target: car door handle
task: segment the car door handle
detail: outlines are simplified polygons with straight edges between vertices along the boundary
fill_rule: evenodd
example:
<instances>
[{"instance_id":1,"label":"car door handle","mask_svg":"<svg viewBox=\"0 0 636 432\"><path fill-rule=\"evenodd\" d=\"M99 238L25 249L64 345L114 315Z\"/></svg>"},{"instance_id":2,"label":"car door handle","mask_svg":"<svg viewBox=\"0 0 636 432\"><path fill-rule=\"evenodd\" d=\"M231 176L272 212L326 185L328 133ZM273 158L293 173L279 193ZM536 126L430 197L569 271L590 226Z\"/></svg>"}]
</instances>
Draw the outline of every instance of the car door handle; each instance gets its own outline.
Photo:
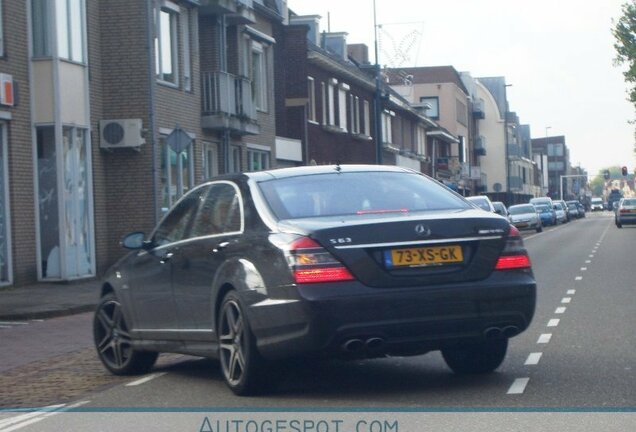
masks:
<instances>
[{"instance_id":1,"label":"car door handle","mask_svg":"<svg viewBox=\"0 0 636 432\"><path fill-rule=\"evenodd\" d=\"M174 255L174 253L172 252L168 252L160 259L160 263L163 264L167 263Z\"/></svg>"},{"instance_id":2,"label":"car door handle","mask_svg":"<svg viewBox=\"0 0 636 432\"><path fill-rule=\"evenodd\" d=\"M212 253L217 253L221 250L228 246L231 243L227 242L223 242L219 244L212 250Z\"/></svg>"}]
</instances>

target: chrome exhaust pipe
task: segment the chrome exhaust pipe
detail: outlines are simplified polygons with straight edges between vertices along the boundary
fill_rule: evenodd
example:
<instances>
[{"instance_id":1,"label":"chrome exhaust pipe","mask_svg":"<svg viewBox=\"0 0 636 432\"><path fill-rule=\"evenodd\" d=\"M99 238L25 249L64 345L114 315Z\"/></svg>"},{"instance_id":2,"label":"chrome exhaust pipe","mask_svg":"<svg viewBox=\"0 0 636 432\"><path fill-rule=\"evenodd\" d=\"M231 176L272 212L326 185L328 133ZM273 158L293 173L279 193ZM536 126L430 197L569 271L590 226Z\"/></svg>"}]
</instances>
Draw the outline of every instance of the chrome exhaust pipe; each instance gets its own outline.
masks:
<instances>
[{"instance_id":1,"label":"chrome exhaust pipe","mask_svg":"<svg viewBox=\"0 0 636 432\"><path fill-rule=\"evenodd\" d=\"M365 345L368 350L371 351L377 351L383 348L385 343L384 339L383 339L379 337L371 337L365 341Z\"/></svg>"},{"instance_id":2,"label":"chrome exhaust pipe","mask_svg":"<svg viewBox=\"0 0 636 432\"><path fill-rule=\"evenodd\" d=\"M510 325L512 326L507 326L503 328L502 333L503 331L504 336L508 337L512 337L520 333L520 331L518 327L516 326Z\"/></svg>"},{"instance_id":3,"label":"chrome exhaust pipe","mask_svg":"<svg viewBox=\"0 0 636 432\"><path fill-rule=\"evenodd\" d=\"M363 350L365 346L365 343L360 339L352 339L345 341L342 345L342 349L347 352L354 353L359 352Z\"/></svg>"},{"instance_id":4,"label":"chrome exhaust pipe","mask_svg":"<svg viewBox=\"0 0 636 432\"><path fill-rule=\"evenodd\" d=\"M497 327L491 327L486 329L483 333L485 338L490 339L492 339L497 338L502 336L502 329L501 329Z\"/></svg>"}]
</instances>

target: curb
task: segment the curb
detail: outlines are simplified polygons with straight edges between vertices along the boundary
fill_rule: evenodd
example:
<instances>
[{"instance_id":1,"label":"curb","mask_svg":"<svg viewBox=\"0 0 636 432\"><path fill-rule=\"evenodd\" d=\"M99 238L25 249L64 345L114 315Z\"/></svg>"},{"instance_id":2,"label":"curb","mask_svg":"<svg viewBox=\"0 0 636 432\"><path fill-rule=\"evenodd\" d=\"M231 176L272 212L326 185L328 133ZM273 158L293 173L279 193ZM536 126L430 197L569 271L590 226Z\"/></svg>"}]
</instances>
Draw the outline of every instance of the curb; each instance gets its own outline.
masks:
<instances>
[{"instance_id":1,"label":"curb","mask_svg":"<svg viewBox=\"0 0 636 432\"><path fill-rule=\"evenodd\" d=\"M0 314L0 320L6 321L15 320L27 320L44 319L60 317L74 315L87 312L93 312L96 308L97 304L86 305L74 306L62 309L36 311L4 314Z\"/></svg>"}]
</instances>

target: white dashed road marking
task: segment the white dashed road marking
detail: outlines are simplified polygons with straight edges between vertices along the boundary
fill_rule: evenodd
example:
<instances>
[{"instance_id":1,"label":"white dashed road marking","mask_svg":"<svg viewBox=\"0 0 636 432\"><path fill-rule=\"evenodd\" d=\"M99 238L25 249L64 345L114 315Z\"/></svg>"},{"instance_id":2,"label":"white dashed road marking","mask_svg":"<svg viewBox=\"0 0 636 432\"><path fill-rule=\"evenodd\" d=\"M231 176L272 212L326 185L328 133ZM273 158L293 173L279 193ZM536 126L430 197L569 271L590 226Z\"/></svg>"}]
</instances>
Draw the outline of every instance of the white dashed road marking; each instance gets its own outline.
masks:
<instances>
[{"instance_id":1,"label":"white dashed road marking","mask_svg":"<svg viewBox=\"0 0 636 432\"><path fill-rule=\"evenodd\" d=\"M570 303L572 299L570 298L572 297L564 297L561 301L561 303L565 304Z\"/></svg>"},{"instance_id":2,"label":"white dashed road marking","mask_svg":"<svg viewBox=\"0 0 636 432\"><path fill-rule=\"evenodd\" d=\"M153 379L157 378L166 374L166 372L161 372L163 373L156 373L126 384L124 385L127 386L137 386L148 382L152 380Z\"/></svg>"},{"instance_id":3,"label":"white dashed road marking","mask_svg":"<svg viewBox=\"0 0 636 432\"><path fill-rule=\"evenodd\" d=\"M529 378L517 378L513 383L509 389L507 393L508 394L523 394L524 391L529 381Z\"/></svg>"},{"instance_id":4,"label":"white dashed road marking","mask_svg":"<svg viewBox=\"0 0 636 432\"><path fill-rule=\"evenodd\" d=\"M573 290L568 290L567 293L569 295L574 295L576 292L576 290L572 289Z\"/></svg>"},{"instance_id":5,"label":"white dashed road marking","mask_svg":"<svg viewBox=\"0 0 636 432\"><path fill-rule=\"evenodd\" d=\"M538 340L537 339L537 344L546 344L550 342L552 335L553 334L541 334Z\"/></svg>"},{"instance_id":6,"label":"white dashed road marking","mask_svg":"<svg viewBox=\"0 0 636 432\"><path fill-rule=\"evenodd\" d=\"M559 325L560 319L550 319L547 325L547 327L555 327Z\"/></svg>"},{"instance_id":7,"label":"white dashed road marking","mask_svg":"<svg viewBox=\"0 0 636 432\"><path fill-rule=\"evenodd\" d=\"M583 279L583 277L581 276L576 276L575 279L577 281L579 281Z\"/></svg>"},{"instance_id":8,"label":"white dashed road marking","mask_svg":"<svg viewBox=\"0 0 636 432\"><path fill-rule=\"evenodd\" d=\"M537 365L542 355L542 353L531 353L528 357L524 364L527 365Z\"/></svg>"},{"instance_id":9,"label":"white dashed road marking","mask_svg":"<svg viewBox=\"0 0 636 432\"><path fill-rule=\"evenodd\" d=\"M555 314L561 314L565 313L566 309L566 307L559 307L555 310Z\"/></svg>"},{"instance_id":10,"label":"white dashed road marking","mask_svg":"<svg viewBox=\"0 0 636 432\"><path fill-rule=\"evenodd\" d=\"M582 271L586 271L587 269L587 267L581 267L580 271L581 270Z\"/></svg>"}]
</instances>

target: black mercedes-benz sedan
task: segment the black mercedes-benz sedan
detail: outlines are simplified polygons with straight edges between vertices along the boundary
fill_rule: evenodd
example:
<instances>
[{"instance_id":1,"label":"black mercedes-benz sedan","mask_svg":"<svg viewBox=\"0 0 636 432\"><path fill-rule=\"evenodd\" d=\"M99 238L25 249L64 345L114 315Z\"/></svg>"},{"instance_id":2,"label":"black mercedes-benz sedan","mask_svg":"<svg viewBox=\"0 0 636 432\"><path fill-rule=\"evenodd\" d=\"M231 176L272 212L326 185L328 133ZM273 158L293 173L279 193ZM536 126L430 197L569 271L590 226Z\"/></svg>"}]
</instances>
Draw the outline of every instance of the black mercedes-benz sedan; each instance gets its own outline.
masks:
<instances>
[{"instance_id":1,"label":"black mercedes-benz sedan","mask_svg":"<svg viewBox=\"0 0 636 432\"><path fill-rule=\"evenodd\" d=\"M152 367L159 352L173 352L218 358L228 387L239 396L262 390L271 375L270 368L289 358L311 356L349 358L416 355L440 349L448 366L457 373L484 373L494 371L505 358L509 339L529 327L535 308L536 286L529 257L517 230L503 217L480 210L438 182L422 174L398 167L341 165L293 168L223 176L191 190L174 205L148 237L138 231L124 238L123 247L133 250L107 273L94 321L94 336L97 352L105 367L115 374L143 373Z\"/></svg>"}]
</instances>

